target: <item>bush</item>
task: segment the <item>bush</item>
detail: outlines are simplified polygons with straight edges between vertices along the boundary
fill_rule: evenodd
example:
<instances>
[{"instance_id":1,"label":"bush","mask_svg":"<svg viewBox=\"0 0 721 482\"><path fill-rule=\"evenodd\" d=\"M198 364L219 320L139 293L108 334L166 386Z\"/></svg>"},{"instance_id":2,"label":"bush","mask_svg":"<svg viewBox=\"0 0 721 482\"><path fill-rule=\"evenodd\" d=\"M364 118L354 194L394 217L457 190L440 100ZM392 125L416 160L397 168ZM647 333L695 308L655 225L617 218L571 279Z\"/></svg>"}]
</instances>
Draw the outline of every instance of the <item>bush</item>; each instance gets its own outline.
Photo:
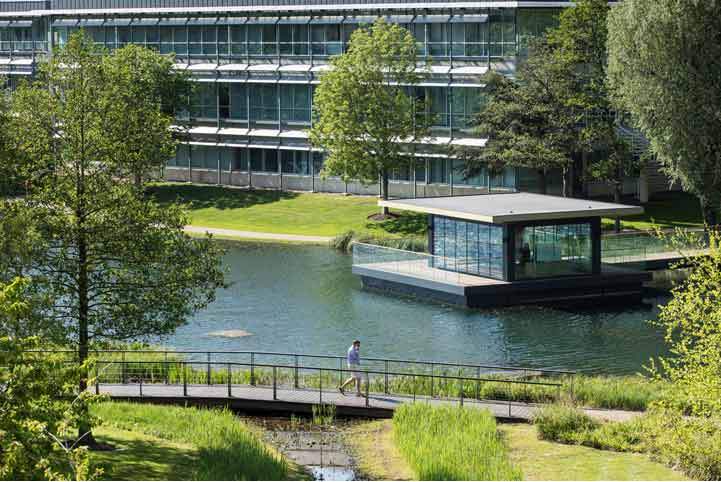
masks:
<instances>
[{"instance_id":1,"label":"bush","mask_svg":"<svg viewBox=\"0 0 721 482\"><path fill-rule=\"evenodd\" d=\"M678 410L659 409L654 411L644 418L645 430L644 435L648 450L658 459L668 465L681 468L688 476L696 480L721 480L721 420L718 416L712 417L686 417Z\"/></svg>"},{"instance_id":2,"label":"bush","mask_svg":"<svg viewBox=\"0 0 721 482\"><path fill-rule=\"evenodd\" d=\"M394 432L395 439L400 451L420 480L521 480L521 473L509 461L505 444L498 432L494 418L487 410L467 409L455 406L433 406L426 404L403 404L396 411L393 418Z\"/></svg>"},{"instance_id":3,"label":"bush","mask_svg":"<svg viewBox=\"0 0 721 482\"><path fill-rule=\"evenodd\" d=\"M414 236L403 238L398 238L386 236L378 236L368 233L358 233L351 230L340 234L331 241L331 246L336 249L345 253L351 253L353 243L365 243L392 248L416 252L428 252L427 238L420 236Z\"/></svg>"},{"instance_id":4,"label":"bush","mask_svg":"<svg viewBox=\"0 0 721 482\"><path fill-rule=\"evenodd\" d=\"M534 423L538 430L539 437L542 439L572 444L580 442L587 432L593 431L598 428L600 424L592 419L581 410L572 406L556 404L544 407L539 410L534 417Z\"/></svg>"}]
</instances>

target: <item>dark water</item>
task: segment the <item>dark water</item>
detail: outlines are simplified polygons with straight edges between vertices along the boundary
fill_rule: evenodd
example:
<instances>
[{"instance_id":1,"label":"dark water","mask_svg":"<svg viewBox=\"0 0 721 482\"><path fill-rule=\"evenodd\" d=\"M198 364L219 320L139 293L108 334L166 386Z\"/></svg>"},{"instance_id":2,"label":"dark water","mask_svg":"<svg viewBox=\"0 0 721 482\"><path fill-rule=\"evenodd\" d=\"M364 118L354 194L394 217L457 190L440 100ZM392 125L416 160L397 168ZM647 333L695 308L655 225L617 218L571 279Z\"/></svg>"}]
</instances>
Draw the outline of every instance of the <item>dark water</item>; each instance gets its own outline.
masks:
<instances>
[{"instance_id":1,"label":"dark water","mask_svg":"<svg viewBox=\"0 0 721 482\"><path fill-rule=\"evenodd\" d=\"M217 350L253 350L334 354L344 354L352 338L362 339L363 354L367 356L517 365L608 373L636 373L649 358L663 351L662 335L645 321L655 317L654 300L643 306L631 306L612 309L556 309L544 307L521 307L479 310L469 310L411 299L404 299L361 290L359 279L351 274L351 258L324 247L235 243L230 245L226 260L233 284L229 289L220 291L215 302L163 343L178 349ZM223 330L245 330L253 335L237 338L217 337L208 334Z\"/></svg>"}]
</instances>

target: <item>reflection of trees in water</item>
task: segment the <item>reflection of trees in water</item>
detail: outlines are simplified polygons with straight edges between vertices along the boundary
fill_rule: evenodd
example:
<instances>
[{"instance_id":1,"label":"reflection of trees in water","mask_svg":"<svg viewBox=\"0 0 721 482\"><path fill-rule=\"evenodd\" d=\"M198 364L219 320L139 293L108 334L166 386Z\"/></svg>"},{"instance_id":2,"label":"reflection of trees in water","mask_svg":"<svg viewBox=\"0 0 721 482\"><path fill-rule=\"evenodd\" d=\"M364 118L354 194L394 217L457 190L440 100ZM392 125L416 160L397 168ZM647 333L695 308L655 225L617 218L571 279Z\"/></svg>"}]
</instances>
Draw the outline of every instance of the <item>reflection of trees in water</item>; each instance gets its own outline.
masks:
<instances>
[{"instance_id":1,"label":"reflection of trees in water","mask_svg":"<svg viewBox=\"0 0 721 482\"><path fill-rule=\"evenodd\" d=\"M578 307L555 308L527 306L496 310L504 336L504 342L507 354L506 364L541 366L547 368L561 368L614 373L637 372L646 361L664 350L662 334L646 322L656 315L656 308L651 305L630 307L606 306L602 308Z\"/></svg>"}]
</instances>

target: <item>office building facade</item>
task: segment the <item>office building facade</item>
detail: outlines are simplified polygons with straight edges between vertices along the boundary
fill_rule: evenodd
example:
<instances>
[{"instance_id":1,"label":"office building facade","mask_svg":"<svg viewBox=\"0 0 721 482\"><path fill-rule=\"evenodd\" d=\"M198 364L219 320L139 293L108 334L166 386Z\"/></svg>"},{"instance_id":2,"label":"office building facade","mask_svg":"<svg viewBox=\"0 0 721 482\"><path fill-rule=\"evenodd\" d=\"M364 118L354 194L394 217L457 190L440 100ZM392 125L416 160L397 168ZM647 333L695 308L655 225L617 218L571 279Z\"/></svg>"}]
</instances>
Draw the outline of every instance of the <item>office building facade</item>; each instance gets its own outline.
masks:
<instances>
[{"instance_id":1,"label":"office building facade","mask_svg":"<svg viewBox=\"0 0 721 482\"><path fill-rule=\"evenodd\" d=\"M95 42L111 50L133 43L145 46L164 54L175 54L176 69L187 70L198 85L189 110L178 121L189 128L187 139L164 170L165 179L243 186L297 190L378 194L378 186L320 177L324 154L309 145L307 132L313 120L312 96L331 57L345 51L353 31L380 18L402 25L414 35L422 61L431 60L431 67L421 83L408 89L417 97L427 99L434 123L430 140L413 148L407 165L392 172L391 196L414 197L476 193L496 188L534 190L535 175L522 169L506 169L503 173L463 179L457 161L449 156L449 146L483 146L485 141L476 137L470 126L484 99L482 75L491 69L512 76L528 40L556 24L560 10L572 4L558 1L474 1L470 2L319 0L0 0L0 74L8 77L11 87L34 73L38 60L64 44L72 33L82 28ZM560 175L551 180L550 192L561 189ZM626 191L636 190L636 180L630 178Z\"/></svg>"}]
</instances>

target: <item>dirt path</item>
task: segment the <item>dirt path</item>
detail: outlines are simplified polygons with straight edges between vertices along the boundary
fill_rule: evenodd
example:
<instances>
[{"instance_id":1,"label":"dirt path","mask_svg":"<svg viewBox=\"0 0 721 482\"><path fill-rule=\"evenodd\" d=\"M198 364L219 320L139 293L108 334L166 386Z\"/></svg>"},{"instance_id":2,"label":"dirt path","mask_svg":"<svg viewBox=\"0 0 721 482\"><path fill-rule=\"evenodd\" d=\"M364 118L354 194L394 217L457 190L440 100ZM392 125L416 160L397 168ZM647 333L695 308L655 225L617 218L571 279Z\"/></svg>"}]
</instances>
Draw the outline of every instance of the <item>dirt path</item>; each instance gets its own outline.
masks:
<instances>
[{"instance_id":1,"label":"dirt path","mask_svg":"<svg viewBox=\"0 0 721 482\"><path fill-rule=\"evenodd\" d=\"M208 233L218 237L238 239L245 239L302 243L319 244L328 244L334 238L326 236L316 236L287 234L247 231L218 228L213 228L189 225L184 228L186 232L192 234L203 234Z\"/></svg>"}]
</instances>

